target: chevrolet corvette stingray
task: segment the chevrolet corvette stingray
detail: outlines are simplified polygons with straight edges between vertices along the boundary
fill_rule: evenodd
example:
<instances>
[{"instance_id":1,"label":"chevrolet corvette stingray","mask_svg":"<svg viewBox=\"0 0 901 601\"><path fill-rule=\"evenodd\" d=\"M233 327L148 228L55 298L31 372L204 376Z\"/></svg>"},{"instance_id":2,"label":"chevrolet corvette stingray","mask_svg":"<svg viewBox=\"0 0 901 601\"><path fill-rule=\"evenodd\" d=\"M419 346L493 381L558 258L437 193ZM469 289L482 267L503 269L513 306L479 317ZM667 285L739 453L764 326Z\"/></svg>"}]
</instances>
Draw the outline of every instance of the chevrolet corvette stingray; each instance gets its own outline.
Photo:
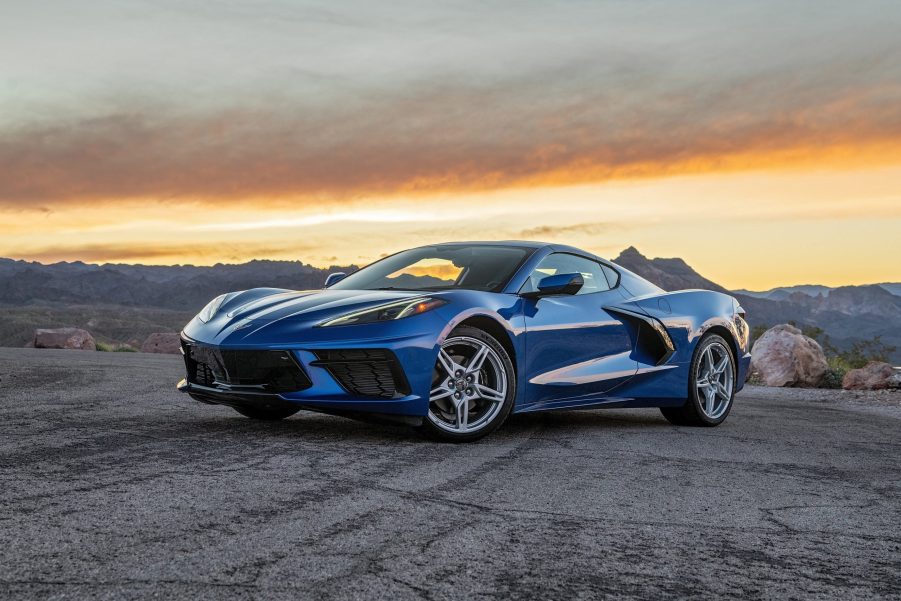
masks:
<instances>
[{"instance_id":1,"label":"chevrolet corvette stingray","mask_svg":"<svg viewBox=\"0 0 901 601\"><path fill-rule=\"evenodd\" d=\"M708 290L665 291L628 270L585 251L563 245L529 242L463 242L425 246L393 254L351 274L330 273L323 289L308 291L262 288L226 293L212 300L184 328L181 339L187 374L177 388L204 403L227 405L246 417L265 420L283 419L303 409L361 418L388 419L412 425L436 439L459 442L476 440L498 428L511 413L606 407L659 407L666 419L680 426L716 426L725 420L749 370L749 331L742 308L732 296Z\"/></svg>"}]
</instances>

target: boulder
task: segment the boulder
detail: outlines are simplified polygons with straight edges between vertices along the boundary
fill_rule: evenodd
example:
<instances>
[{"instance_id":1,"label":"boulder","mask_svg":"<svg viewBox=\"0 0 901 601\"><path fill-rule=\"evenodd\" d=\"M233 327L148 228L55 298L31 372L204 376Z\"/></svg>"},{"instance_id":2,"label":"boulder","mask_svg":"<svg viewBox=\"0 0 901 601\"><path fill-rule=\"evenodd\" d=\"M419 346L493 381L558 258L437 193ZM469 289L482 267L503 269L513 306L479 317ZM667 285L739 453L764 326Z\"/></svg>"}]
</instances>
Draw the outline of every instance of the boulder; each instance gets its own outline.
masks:
<instances>
[{"instance_id":1,"label":"boulder","mask_svg":"<svg viewBox=\"0 0 901 601\"><path fill-rule=\"evenodd\" d=\"M901 389L901 370L896 369L895 374L888 379L886 383L888 388L893 389Z\"/></svg>"},{"instance_id":2,"label":"boulder","mask_svg":"<svg viewBox=\"0 0 901 601\"><path fill-rule=\"evenodd\" d=\"M872 361L862 368L850 370L845 375L841 386L847 390L874 390L901 387L901 373L888 363Z\"/></svg>"},{"instance_id":3,"label":"boulder","mask_svg":"<svg viewBox=\"0 0 901 601\"><path fill-rule=\"evenodd\" d=\"M140 347L141 352L150 353L180 354L180 336L178 333L165 332L161 333L151 333Z\"/></svg>"},{"instance_id":4,"label":"boulder","mask_svg":"<svg viewBox=\"0 0 901 601\"><path fill-rule=\"evenodd\" d=\"M36 329L33 344L35 348L69 349L88 350L95 351L96 347L94 339L88 331L82 329L71 327L66 328L46 329Z\"/></svg>"},{"instance_id":5,"label":"boulder","mask_svg":"<svg viewBox=\"0 0 901 601\"><path fill-rule=\"evenodd\" d=\"M799 329L791 325L783 324L769 329L756 341L752 349L752 361L751 370L757 373L766 386L783 387L787 386L800 387L816 387L829 367L823 349L815 340L803 335Z\"/></svg>"}]
</instances>

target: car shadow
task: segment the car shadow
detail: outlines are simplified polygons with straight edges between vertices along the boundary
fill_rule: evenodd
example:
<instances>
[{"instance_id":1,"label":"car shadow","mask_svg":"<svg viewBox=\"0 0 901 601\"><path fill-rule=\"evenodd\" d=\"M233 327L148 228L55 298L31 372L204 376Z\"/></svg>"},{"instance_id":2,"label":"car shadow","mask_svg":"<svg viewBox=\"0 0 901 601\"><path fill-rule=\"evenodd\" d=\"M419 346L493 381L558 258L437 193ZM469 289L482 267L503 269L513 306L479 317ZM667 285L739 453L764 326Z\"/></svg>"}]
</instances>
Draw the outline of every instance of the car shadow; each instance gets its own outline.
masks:
<instances>
[{"instance_id":1,"label":"car shadow","mask_svg":"<svg viewBox=\"0 0 901 601\"><path fill-rule=\"evenodd\" d=\"M290 418L280 421L264 421L252 420L239 415L222 414L215 417L207 417L191 421L191 430L214 431L234 433L244 432L256 439L265 438L303 437L309 440L346 440L351 439L362 442L379 442L434 443L409 426L343 417L307 411L303 411ZM548 433L574 433L607 430L661 429L673 427L656 410L595 409L591 410L562 410L511 415L497 432L489 436L486 441L501 436L505 438L534 435L536 429Z\"/></svg>"},{"instance_id":2,"label":"car shadow","mask_svg":"<svg viewBox=\"0 0 901 601\"><path fill-rule=\"evenodd\" d=\"M528 430L538 427L548 430L595 430L602 429L665 428L672 427L656 409L640 409L636 410L620 409L592 409L588 410L556 410L512 415L504 425L503 429L514 430Z\"/></svg>"}]
</instances>

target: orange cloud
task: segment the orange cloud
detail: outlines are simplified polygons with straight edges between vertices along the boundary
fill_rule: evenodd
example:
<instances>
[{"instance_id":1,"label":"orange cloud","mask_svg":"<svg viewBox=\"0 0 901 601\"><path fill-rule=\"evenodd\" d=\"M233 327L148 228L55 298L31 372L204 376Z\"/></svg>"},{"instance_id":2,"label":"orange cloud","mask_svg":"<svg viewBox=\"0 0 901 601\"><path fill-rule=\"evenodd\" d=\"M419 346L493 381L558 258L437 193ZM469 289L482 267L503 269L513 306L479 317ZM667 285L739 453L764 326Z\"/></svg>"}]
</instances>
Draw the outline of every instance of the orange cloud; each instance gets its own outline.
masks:
<instances>
[{"instance_id":1,"label":"orange cloud","mask_svg":"<svg viewBox=\"0 0 901 601\"><path fill-rule=\"evenodd\" d=\"M656 93L575 89L561 77L538 82L511 82L487 88L429 85L422 91L378 95L330 106L297 105L296 110L243 108L206 115L186 114L171 109L146 107L94 118L26 123L0 133L0 207L46 207L74 201L110 201L115 199L202 200L209 202L313 203L370 196L455 191L468 192L524 186L554 186L628 178L831 163L846 166L897 163L901 157L901 84L830 81L826 72L815 81L799 82L792 74L733 82L701 89L674 89Z\"/></svg>"},{"instance_id":2,"label":"orange cloud","mask_svg":"<svg viewBox=\"0 0 901 601\"><path fill-rule=\"evenodd\" d=\"M199 264L207 264L218 261L244 262L255 256L290 256L290 252L296 256L316 250L309 246L278 247L255 244L229 247L225 244L191 244L185 245L139 242L132 244L74 244L70 246L52 246L31 251L24 255L9 253L9 258L51 263L76 259L87 262L96 263L118 262L127 263L142 262L152 264L159 264L168 262L181 263L195 262Z\"/></svg>"},{"instance_id":3,"label":"orange cloud","mask_svg":"<svg viewBox=\"0 0 901 601\"><path fill-rule=\"evenodd\" d=\"M628 225L621 223L614 224L602 223L580 223L576 224L558 226L544 225L526 229L519 232L518 237L526 239L539 239L564 237L572 235L599 236L610 231L615 228L621 231L627 229Z\"/></svg>"}]
</instances>

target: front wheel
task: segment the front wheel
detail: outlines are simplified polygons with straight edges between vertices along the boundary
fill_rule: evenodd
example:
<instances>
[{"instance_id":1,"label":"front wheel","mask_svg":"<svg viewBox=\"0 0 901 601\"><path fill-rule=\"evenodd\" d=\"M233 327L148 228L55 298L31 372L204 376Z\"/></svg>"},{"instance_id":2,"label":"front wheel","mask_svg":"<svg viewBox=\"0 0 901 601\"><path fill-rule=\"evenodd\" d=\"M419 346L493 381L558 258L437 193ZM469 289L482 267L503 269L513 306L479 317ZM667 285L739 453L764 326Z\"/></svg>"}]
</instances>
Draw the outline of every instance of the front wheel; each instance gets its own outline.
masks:
<instances>
[{"instance_id":1,"label":"front wheel","mask_svg":"<svg viewBox=\"0 0 901 601\"><path fill-rule=\"evenodd\" d=\"M234 406L233 409L244 416L252 419L268 421L275 421L284 419L298 412L301 409L288 406L260 405L243 405L239 406Z\"/></svg>"},{"instance_id":2,"label":"front wheel","mask_svg":"<svg viewBox=\"0 0 901 601\"><path fill-rule=\"evenodd\" d=\"M731 409L734 397L736 376L734 357L730 345L719 335L708 335L701 340L696 348L690 369L688 399L684 406L660 408L664 417L673 424L691 426L716 426L723 422Z\"/></svg>"},{"instance_id":3,"label":"front wheel","mask_svg":"<svg viewBox=\"0 0 901 601\"><path fill-rule=\"evenodd\" d=\"M498 428L509 415L515 399L516 383L512 361L504 348L493 336L482 330L472 327L462 326L453 331L441 347L433 374L428 413L421 429L430 437L452 442L468 442L481 438Z\"/></svg>"}]
</instances>

